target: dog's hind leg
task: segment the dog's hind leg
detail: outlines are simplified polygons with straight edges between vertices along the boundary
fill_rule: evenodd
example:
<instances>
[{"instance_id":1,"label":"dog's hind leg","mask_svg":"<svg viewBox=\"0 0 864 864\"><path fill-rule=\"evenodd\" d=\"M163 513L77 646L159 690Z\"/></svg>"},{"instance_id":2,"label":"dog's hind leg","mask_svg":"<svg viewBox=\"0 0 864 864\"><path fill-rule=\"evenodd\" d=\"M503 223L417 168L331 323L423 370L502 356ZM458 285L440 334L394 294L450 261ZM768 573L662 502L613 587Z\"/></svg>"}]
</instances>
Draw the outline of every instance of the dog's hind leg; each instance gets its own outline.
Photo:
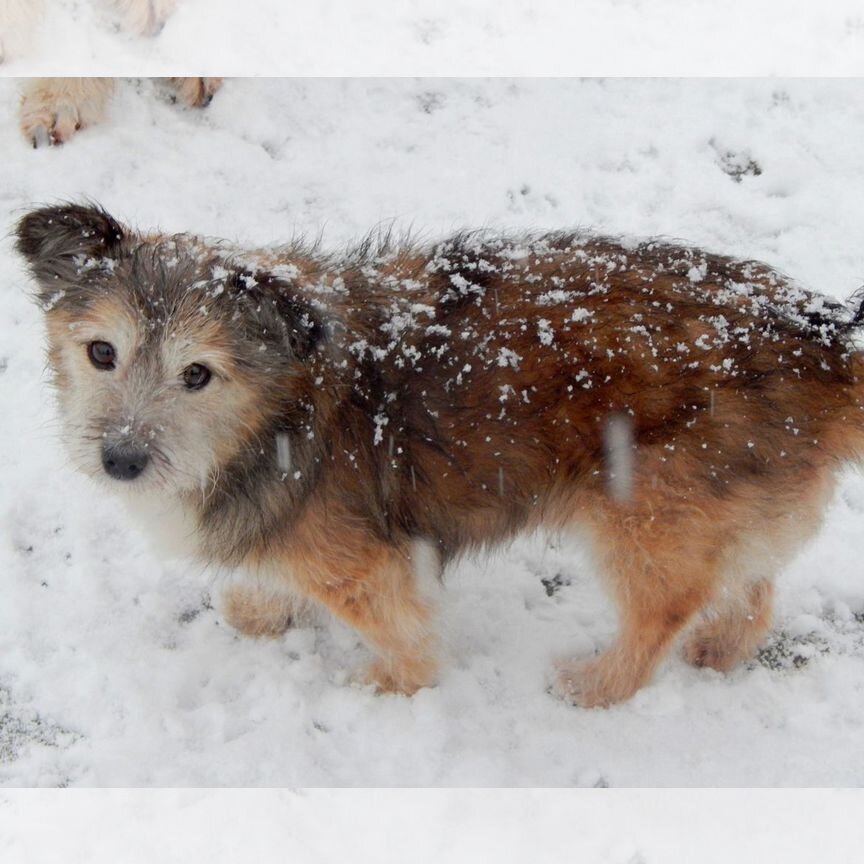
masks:
<instances>
[{"instance_id":1,"label":"dog's hind leg","mask_svg":"<svg viewBox=\"0 0 864 864\"><path fill-rule=\"evenodd\" d=\"M725 673L754 655L771 625L775 575L781 571L820 527L825 508L835 485L833 466L821 470L797 471L795 485L789 484L783 497L775 497L770 503L757 499L739 512L737 540L733 531L726 539L726 553L721 581L713 598L697 621L684 646L684 658L695 667L709 667Z\"/></svg>"},{"instance_id":2,"label":"dog's hind leg","mask_svg":"<svg viewBox=\"0 0 864 864\"><path fill-rule=\"evenodd\" d=\"M627 699L650 679L657 665L682 629L710 599L718 580L721 554L720 535L702 511L688 505L671 503L662 508L655 500L653 507L619 513L600 504L595 508L592 520L597 549L607 575L611 577L613 591L619 610L619 634L615 643L597 658L568 660L559 663L556 690L562 696L584 707L606 706Z\"/></svg>"},{"instance_id":3,"label":"dog's hind leg","mask_svg":"<svg viewBox=\"0 0 864 864\"><path fill-rule=\"evenodd\" d=\"M114 78L64 78L31 78L25 83L22 93L20 115L20 127L22 132L35 148L42 145L54 145L66 143L78 130L103 120L114 88Z\"/></svg>"}]
</instances>

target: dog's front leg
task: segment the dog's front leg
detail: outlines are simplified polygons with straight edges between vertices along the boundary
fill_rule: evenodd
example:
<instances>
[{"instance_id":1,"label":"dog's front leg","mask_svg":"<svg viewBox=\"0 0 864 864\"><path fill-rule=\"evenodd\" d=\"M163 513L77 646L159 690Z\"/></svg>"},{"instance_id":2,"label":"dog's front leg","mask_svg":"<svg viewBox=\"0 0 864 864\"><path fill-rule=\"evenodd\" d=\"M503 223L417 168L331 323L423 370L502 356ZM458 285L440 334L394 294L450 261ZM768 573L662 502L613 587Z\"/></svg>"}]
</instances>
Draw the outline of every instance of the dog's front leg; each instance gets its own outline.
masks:
<instances>
[{"instance_id":1,"label":"dog's front leg","mask_svg":"<svg viewBox=\"0 0 864 864\"><path fill-rule=\"evenodd\" d=\"M339 540L326 550L319 545L307 555L292 556L291 568L302 590L360 633L378 655L365 674L363 682L374 684L380 692L411 694L436 682L438 664L438 642L435 631L436 605L434 597L437 587L439 567L437 556L428 544L417 542L398 547L376 541L363 532L343 532Z\"/></svg>"}]
</instances>

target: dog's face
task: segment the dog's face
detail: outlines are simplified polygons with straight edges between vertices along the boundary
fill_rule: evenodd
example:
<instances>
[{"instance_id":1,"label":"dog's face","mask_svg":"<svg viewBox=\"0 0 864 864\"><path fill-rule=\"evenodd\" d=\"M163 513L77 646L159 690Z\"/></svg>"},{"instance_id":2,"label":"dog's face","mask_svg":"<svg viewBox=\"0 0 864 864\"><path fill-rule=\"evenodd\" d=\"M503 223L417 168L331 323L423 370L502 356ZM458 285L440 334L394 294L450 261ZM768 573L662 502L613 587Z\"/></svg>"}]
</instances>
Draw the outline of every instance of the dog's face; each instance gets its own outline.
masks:
<instances>
[{"instance_id":1,"label":"dog's face","mask_svg":"<svg viewBox=\"0 0 864 864\"><path fill-rule=\"evenodd\" d=\"M47 316L50 361L57 385L67 444L77 464L90 475L129 491L205 492L219 472L237 458L255 452L269 459L280 431L300 425L310 390L310 373L322 332L321 320L295 287L263 270L238 264L224 249L192 237L139 236L96 208L67 206L34 211L18 223L18 245L39 285L39 297Z\"/></svg>"}]
</instances>

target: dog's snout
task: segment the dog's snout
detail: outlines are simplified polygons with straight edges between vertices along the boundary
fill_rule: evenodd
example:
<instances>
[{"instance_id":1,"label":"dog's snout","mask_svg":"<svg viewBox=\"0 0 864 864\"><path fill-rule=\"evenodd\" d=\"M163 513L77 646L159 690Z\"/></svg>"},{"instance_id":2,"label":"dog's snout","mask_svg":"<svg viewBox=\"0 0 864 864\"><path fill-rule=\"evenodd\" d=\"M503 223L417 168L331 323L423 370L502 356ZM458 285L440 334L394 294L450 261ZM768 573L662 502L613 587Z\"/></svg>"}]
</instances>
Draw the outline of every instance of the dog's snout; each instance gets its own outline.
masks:
<instances>
[{"instance_id":1,"label":"dog's snout","mask_svg":"<svg viewBox=\"0 0 864 864\"><path fill-rule=\"evenodd\" d=\"M105 446L102 452L102 463L105 470L111 477L120 480L134 480L143 472L149 461L149 455L141 450L126 448Z\"/></svg>"}]
</instances>

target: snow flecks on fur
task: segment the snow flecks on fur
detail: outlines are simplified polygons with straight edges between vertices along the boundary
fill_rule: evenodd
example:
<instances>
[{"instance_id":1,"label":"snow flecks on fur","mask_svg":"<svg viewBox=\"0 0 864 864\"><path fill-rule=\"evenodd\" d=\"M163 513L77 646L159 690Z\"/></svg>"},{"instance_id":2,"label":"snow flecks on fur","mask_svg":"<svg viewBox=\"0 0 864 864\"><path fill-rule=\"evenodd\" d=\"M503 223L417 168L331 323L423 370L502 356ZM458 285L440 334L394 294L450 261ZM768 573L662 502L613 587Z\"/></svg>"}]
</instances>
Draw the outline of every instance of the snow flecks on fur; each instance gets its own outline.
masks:
<instances>
[{"instance_id":1,"label":"snow flecks on fur","mask_svg":"<svg viewBox=\"0 0 864 864\"><path fill-rule=\"evenodd\" d=\"M578 711L549 698L542 679L550 658L565 648L589 656L607 643L615 624L586 545L521 538L493 557L463 560L448 573L446 599L455 652L439 687L407 701L343 688L340 675L364 650L338 626L295 626L274 644L236 638L201 594L219 589L223 573L156 559L131 519L68 468L42 378L39 313L23 296L22 274L13 254L0 259L9 307L2 330L9 369L0 376L6 410L2 418L7 480L2 491L4 519L23 540L0 545L6 602L0 605L0 680L11 683L14 702L5 706L23 734L15 761L0 761L3 783L112 785L267 784L661 786L861 785L862 588L857 563L861 559L864 483L858 473L845 474L821 535L785 573L778 586L777 634L794 647L790 661L764 660L727 676L691 669L677 658L633 701L612 711ZM115 118L45 159L35 159L16 131L17 85L5 81L7 200L2 204L8 226L34 203L87 192L144 224L279 239L296 223L342 238L354 236L385 213L404 214L430 232L448 231L455 221L524 227L573 219L650 236L672 232L725 252L765 258L840 298L857 285L864 268L858 239L860 159L845 143L862 138L862 117L847 109L859 88L855 82L800 81L412 82L272 82L231 80L204 124L146 97L149 81L121 86ZM708 140L724 129L766 160L764 175L734 184L717 167ZM563 303L579 338L590 338L596 317L583 298L551 283L540 287L543 318ZM555 210L530 195L518 214L502 204L501 182L516 184L521 176L559 197ZM29 719L39 714L81 734L70 747L44 744ZM310 277L306 295L321 313L349 292L339 276L329 284ZM420 87L442 93L441 108L415 122L410 95ZM454 385L482 367L481 357L453 366ZM460 136L467 146L454 169L442 144ZM462 345L460 329L430 333L440 347ZM709 391L705 417L723 416L723 396ZM269 272L288 284L301 275L294 266L276 265ZM680 364L706 356L682 336ZM294 118L291 140L275 147L285 117ZM573 399L590 377L574 366ZM530 387L504 402L540 401ZM786 422L788 436L803 435L801 416ZM422 489L423 477L410 466L408 489ZM751 827L775 824L756 806ZM181 207L165 209L177 188L185 189ZM377 453L385 457L393 430L387 427ZM121 122L132 147L116 147ZM629 259L641 241L622 238ZM185 624L178 621L189 608L202 610ZM768 160L793 148L797 158ZM594 295L603 299L603 267ZM442 323L419 315L427 330ZM587 116L593 134L580 134Z\"/></svg>"},{"instance_id":2,"label":"snow flecks on fur","mask_svg":"<svg viewBox=\"0 0 864 864\"><path fill-rule=\"evenodd\" d=\"M811 292L759 264L708 259L698 250L650 241L618 241L585 233L511 236L487 231L467 232L428 247L416 247L393 238L392 233L371 237L344 253L324 253L319 246L299 240L289 246L253 252L233 248L230 244L180 236L163 240L160 268L188 267L189 252L196 252L205 275L190 280L189 289L210 300L220 297L229 285L243 293L257 292L264 284L277 282L289 290L302 290L311 310L319 314L329 335L345 340L345 348L356 360L387 361L402 369L422 371L427 360L442 362L446 354L453 371L448 387L465 385L467 371L491 366L519 368L520 356L507 344L512 328L534 327L542 350L557 351L556 332L549 319L529 310L564 307L568 312L566 328L580 326L586 344L592 344L594 328L602 325L602 305L620 300L609 284L626 273L633 288L632 325L619 341L621 355L632 352L637 344L660 362L697 370L705 361L700 355L721 351L732 342L747 346L754 338L777 340L777 318L797 326L804 337L828 346L848 335L854 312L846 306ZM672 345L649 319L658 305L652 283L659 277L671 277L682 304L694 302L716 307L718 312L697 317L705 327ZM350 309L353 287L359 281L378 298L380 320L377 333L339 335L339 321L330 314L339 305ZM471 325L455 330L443 318L451 305L474 304L485 318L494 313L501 326L481 338ZM74 261L76 274L87 279L111 278L115 265L113 258L80 255ZM525 310L517 302L502 310L497 288L487 297L489 283L495 281L524 285ZM731 357L709 365L710 370L733 379L739 371ZM752 320L743 325L729 318L729 309ZM590 275L576 284L573 273L579 268ZM797 375L794 356L780 358ZM432 281L444 276L444 288L431 290ZM314 325L308 316L299 322L306 329ZM583 372L573 370L578 383ZM673 312L667 299L664 311Z\"/></svg>"}]
</instances>

